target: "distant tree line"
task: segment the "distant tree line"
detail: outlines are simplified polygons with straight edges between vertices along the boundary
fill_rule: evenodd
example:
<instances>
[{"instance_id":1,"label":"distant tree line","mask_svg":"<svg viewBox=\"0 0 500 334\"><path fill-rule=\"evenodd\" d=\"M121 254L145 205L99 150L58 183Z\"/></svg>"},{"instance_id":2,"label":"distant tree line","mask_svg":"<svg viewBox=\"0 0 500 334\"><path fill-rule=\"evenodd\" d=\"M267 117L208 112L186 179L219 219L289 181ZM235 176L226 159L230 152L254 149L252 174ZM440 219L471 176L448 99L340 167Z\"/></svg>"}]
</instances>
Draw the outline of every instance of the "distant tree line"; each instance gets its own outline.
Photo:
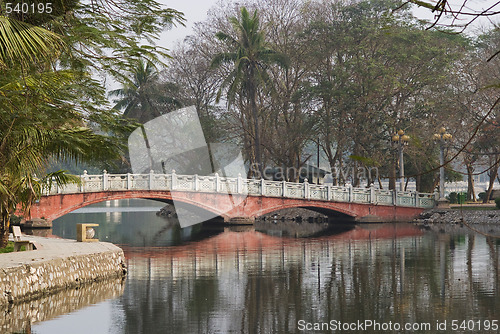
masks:
<instances>
[{"instance_id":1,"label":"distant tree line","mask_svg":"<svg viewBox=\"0 0 500 334\"><path fill-rule=\"evenodd\" d=\"M256 163L263 166L294 167L298 170L307 163L313 164L311 146L318 143L332 170L348 166L379 167L379 179L367 182L380 184L382 178L390 178L390 188L394 188L399 163L395 147L391 145L391 137L401 128L411 138L405 150L405 172L416 181L418 191L432 192L439 183L439 146L431 139L442 125L454 136L446 151L447 180L458 180L465 174L470 182L469 198L473 197L473 175L486 169L492 185L498 174L500 151L499 115L497 106L499 75L498 59L487 60L499 47L500 35L496 28L475 37L444 31L427 30L429 24L413 18L409 7L399 1L381 0L346 2L329 0L318 2L294 0L264 0L220 4L211 10L207 20L196 25L194 33L176 46L166 69L157 68L151 77L155 82L139 87L134 94L121 94L117 107L130 108L121 104L133 95L145 101L135 105L138 120L151 119L149 102L162 114L180 105L195 105L203 122L205 134L210 141L229 141L240 146L248 163ZM334 183L362 185L357 177L347 180L340 175ZM290 181L298 181L298 175L288 175ZM142 69L141 64L133 74L135 78Z\"/></svg>"}]
</instances>

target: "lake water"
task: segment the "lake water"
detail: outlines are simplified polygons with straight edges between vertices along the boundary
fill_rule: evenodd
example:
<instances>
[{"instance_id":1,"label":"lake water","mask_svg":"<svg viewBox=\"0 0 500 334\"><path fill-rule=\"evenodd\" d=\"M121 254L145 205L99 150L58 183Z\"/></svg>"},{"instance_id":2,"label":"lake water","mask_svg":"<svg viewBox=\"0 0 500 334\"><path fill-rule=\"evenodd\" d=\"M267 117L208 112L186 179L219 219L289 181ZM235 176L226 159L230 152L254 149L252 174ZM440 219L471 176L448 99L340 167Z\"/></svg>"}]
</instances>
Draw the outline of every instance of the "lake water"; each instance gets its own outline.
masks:
<instances>
[{"instance_id":1,"label":"lake water","mask_svg":"<svg viewBox=\"0 0 500 334\"><path fill-rule=\"evenodd\" d=\"M83 291L71 290L78 296L56 295L50 297L55 306L63 297L72 307L57 306L62 310L60 314L40 315L30 328L33 333L301 333L498 333L500 316L499 241L459 229L449 233L422 229L412 224L377 224L342 226L305 238L285 237L277 230L256 230L251 227L198 226L182 229L175 223L155 215L161 204L150 201L131 200L104 203L64 216L54 222L53 234L75 239L75 223L86 222L99 223L98 234L100 240L113 242L124 248L129 272L125 282L100 283ZM38 303L33 302L22 307L34 309Z\"/></svg>"}]
</instances>

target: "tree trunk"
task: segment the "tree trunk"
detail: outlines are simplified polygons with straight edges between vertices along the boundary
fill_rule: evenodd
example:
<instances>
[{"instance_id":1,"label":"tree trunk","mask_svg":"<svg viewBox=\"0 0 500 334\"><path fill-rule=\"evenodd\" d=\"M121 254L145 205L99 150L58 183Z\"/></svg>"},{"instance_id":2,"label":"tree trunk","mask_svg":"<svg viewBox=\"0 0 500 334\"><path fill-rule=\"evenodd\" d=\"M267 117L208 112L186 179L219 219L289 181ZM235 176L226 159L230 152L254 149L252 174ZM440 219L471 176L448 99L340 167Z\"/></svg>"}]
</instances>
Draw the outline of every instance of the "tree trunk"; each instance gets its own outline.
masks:
<instances>
[{"instance_id":1,"label":"tree trunk","mask_svg":"<svg viewBox=\"0 0 500 334\"><path fill-rule=\"evenodd\" d=\"M474 169L472 165L473 164L466 164L467 173L468 179L467 200L471 200L475 202L476 202L476 198L474 186L474 180L473 175Z\"/></svg>"},{"instance_id":2,"label":"tree trunk","mask_svg":"<svg viewBox=\"0 0 500 334\"><path fill-rule=\"evenodd\" d=\"M6 216L3 216L0 228L0 248L4 248L7 247L9 235L9 229L10 221L9 216L5 217Z\"/></svg>"},{"instance_id":3,"label":"tree trunk","mask_svg":"<svg viewBox=\"0 0 500 334\"><path fill-rule=\"evenodd\" d=\"M254 130L255 152L255 157L261 176L263 173L262 158L261 154L260 139L259 122L259 118L257 104L257 94L255 85L253 81L253 70L250 73L250 82L248 87L251 107L252 116L254 124Z\"/></svg>"},{"instance_id":4,"label":"tree trunk","mask_svg":"<svg viewBox=\"0 0 500 334\"><path fill-rule=\"evenodd\" d=\"M499 162L495 163L490 171L489 176L490 177L488 189L486 193L486 195L484 199L483 198L483 203L488 203L489 199L490 199L494 184L495 181L498 174L498 170L500 165L500 163ZM496 156L495 154L494 159L498 161L498 156Z\"/></svg>"},{"instance_id":5,"label":"tree trunk","mask_svg":"<svg viewBox=\"0 0 500 334\"><path fill-rule=\"evenodd\" d=\"M151 152L151 149L148 137L143 124L140 125L140 126L144 141L145 141L146 148L147 150L149 166L149 170L143 171L143 173L149 173L152 169L153 171L153 160ZM163 173L170 173L173 171L167 171L163 170Z\"/></svg>"}]
</instances>

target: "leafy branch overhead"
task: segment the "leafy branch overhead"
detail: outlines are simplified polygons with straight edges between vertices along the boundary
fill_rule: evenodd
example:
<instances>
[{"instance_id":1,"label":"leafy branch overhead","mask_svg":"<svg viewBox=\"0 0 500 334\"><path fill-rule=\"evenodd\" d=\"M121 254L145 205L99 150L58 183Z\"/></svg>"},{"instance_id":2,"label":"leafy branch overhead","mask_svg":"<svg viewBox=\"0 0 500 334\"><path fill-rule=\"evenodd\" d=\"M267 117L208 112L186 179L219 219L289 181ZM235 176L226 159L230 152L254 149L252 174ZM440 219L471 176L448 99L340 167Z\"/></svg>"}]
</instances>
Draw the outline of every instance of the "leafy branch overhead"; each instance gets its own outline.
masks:
<instances>
[{"instance_id":1,"label":"leafy branch overhead","mask_svg":"<svg viewBox=\"0 0 500 334\"><path fill-rule=\"evenodd\" d=\"M183 14L173 9L165 8L158 2L150 0L87 1L59 0L53 2L50 12L40 13L21 13L8 9L5 1L0 1L0 247L4 247L8 236L10 216L22 207L28 215L30 206L48 185L47 181L53 179L60 185L77 180L63 170L49 171L51 160L97 163L122 156L127 135L131 130L131 123L123 119L117 111L109 106L102 78L109 76L124 78L134 59L147 59L151 62L160 63L168 56L167 49L153 44L164 29L184 22Z\"/></svg>"}]
</instances>

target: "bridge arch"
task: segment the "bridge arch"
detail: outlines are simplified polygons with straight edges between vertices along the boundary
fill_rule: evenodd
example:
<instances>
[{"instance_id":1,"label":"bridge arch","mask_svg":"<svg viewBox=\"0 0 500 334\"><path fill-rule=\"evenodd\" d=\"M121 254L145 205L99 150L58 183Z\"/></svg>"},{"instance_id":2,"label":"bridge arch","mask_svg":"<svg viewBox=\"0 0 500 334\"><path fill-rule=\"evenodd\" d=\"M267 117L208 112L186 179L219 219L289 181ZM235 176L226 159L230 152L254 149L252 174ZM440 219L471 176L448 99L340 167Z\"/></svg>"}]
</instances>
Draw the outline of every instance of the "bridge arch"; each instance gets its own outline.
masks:
<instances>
[{"instance_id":1,"label":"bridge arch","mask_svg":"<svg viewBox=\"0 0 500 334\"><path fill-rule=\"evenodd\" d=\"M152 191L148 192L140 191L131 191L127 192L121 191L115 192L98 192L88 193L64 194L42 197L39 202L32 206L30 214L31 218L44 218L51 221L76 210L90 205L106 201L125 199L147 199L171 204L174 202L170 191ZM225 214L220 212L215 208L211 207L190 199L176 196L175 200L183 203L209 212L216 216L220 216L225 219L230 219Z\"/></svg>"},{"instance_id":2,"label":"bridge arch","mask_svg":"<svg viewBox=\"0 0 500 334\"><path fill-rule=\"evenodd\" d=\"M356 218L357 214L343 208L332 207L332 206L327 204L325 208L325 203L321 203L321 205L316 205L309 203L290 203L288 204L280 204L282 205L268 207L258 212L258 216L269 214L281 210L286 209L301 208L306 209L330 216L340 215L340 216L348 218Z\"/></svg>"}]
</instances>

